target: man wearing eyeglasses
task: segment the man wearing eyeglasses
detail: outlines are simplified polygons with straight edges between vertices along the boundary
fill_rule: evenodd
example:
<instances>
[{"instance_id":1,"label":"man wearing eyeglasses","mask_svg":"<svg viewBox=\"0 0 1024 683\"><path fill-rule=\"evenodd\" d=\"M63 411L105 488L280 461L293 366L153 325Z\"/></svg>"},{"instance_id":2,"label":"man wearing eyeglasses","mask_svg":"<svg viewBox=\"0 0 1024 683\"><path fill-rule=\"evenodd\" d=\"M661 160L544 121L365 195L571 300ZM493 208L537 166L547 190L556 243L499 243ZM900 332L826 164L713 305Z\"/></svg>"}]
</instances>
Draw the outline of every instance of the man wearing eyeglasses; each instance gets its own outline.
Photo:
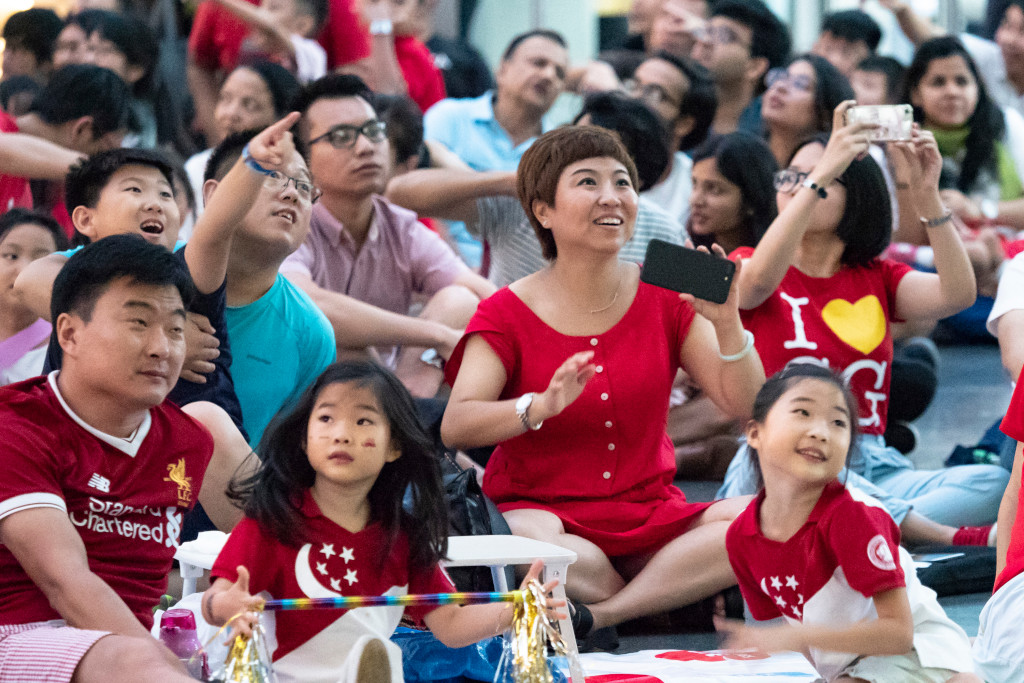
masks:
<instances>
[{"instance_id":1,"label":"man wearing eyeglasses","mask_svg":"<svg viewBox=\"0 0 1024 683\"><path fill-rule=\"evenodd\" d=\"M763 77L770 68L782 65L789 54L791 43L787 28L761 0L722 0L713 6L710 19L699 33L691 55L709 70L714 78L718 100L718 106L713 125L714 133L722 134L743 130L757 134L761 133L760 104L759 96L764 92Z\"/></svg>"},{"instance_id":2,"label":"man wearing eyeglasses","mask_svg":"<svg viewBox=\"0 0 1024 683\"><path fill-rule=\"evenodd\" d=\"M390 154L384 126L369 103L372 94L359 77L334 74L307 85L294 107L303 114L301 131L310 148L310 171L324 194L313 209L309 234L301 247L284 261L280 271L306 292L332 323L341 356L375 349L415 396L434 396L443 379L437 361L448 358L479 301L495 291L494 286L471 271L437 235L419 222L414 214L390 203L380 195L386 184ZM414 300L427 300L419 316L408 315Z\"/></svg>"},{"instance_id":3,"label":"man wearing eyeglasses","mask_svg":"<svg viewBox=\"0 0 1024 683\"><path fill-rule=\"evenodd\" d=\"M707 70L692 60L662 51L643 61L623 86L631 97L641 100L661 118L670 134L670 148L674 152L660 181L642 194L685 225L688 220L692 162L686 152L697 146L706 138L716 111L716 98L714 84Z\"/></svg>"},{"instance_id":4,"label":"man wearing eyeglasses","mask_svg":"<svg viewBox=\"0 0 1024 683\"><path fill-rule=\"evenodd\" d=\"M251 446L258 444L268 423L279 410L293 405L312 381L336 359L335 337L330 323L305 292L278 272L283 261L302 244L309 230L311 209L319 196L304 159L305 148L298 139L290 159L286 159L278 171L264 175L262 185L236 229L227 263L226 306L224 317L233 352L232 377ZM204 172L203 201L208 205L256 132L232 133L213 150Z\"/></svg>"}]
</instances>

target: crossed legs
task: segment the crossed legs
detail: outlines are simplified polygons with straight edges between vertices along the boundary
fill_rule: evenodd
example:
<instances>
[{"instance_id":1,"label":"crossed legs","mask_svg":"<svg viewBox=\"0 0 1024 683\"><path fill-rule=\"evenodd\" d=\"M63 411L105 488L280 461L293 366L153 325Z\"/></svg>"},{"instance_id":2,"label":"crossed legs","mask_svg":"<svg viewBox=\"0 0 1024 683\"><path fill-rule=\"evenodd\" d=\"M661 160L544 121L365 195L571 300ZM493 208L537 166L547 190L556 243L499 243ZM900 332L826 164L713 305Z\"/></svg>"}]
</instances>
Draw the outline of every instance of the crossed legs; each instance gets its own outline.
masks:
<instances>
[{"instance_id":1,"label":"crossed legs","mask_svg":"<svg viewBox=\"0 0 1024 683\"><path fill-rule=\"evenodd\" d=\"M725 533L730 523L749 502L750 496L719 501L707 509L687 531L664 546L633 572L629 570L624 577L596 545L579 536L566 533L560 519L552 513L543 510L523 509L503 513L514 534L549 542L574 551L579 556L568 575L566 591L569 598L587 604L593 616L595 629L620 623L633 618L662 612L692 603L716 593L736 583L725 549Z\"/></svg>"}]
</instances>

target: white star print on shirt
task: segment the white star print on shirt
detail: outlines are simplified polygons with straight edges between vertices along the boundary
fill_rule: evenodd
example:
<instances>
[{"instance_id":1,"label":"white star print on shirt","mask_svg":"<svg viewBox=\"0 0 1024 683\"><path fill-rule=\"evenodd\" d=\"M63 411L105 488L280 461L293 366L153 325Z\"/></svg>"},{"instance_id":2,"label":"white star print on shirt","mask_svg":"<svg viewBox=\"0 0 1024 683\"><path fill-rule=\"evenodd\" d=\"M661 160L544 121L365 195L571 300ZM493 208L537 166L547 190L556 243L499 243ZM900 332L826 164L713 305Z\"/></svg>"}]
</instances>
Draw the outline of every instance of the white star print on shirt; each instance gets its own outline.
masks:
<instances>
[{"instance_id":1,"label":"white star print on shirt","mask_svg":"<svg viewBox=\"0 0 1024 683\"><path fill-rule=\"evenodd\" d=\"M336 554L332 544L324 543L320 551L323 554L328 558L329 558Z\"/></svg>"},{"instance_id":2,"label":"white star print on shirt","mask_svg":"<svg viewBox=\"0 0 1024 683\"><path fill-rule=\"evenodd\" d=\"M341 592L341 580L334 578L330 579L331 588L336 592Z\"/></svg>"},{"instance_id":3,"label":"white star print on shirt","mask_svg":"<svg viewBox=\"0 0 1024 683\"><path fill-rule=\"evenodd\" d=\"M326 575L329 573L328 572L326 568L326 563L316 563L316 567L318 572L322 575Z\"/></svg>"},{"instance_id":4,"label":"white star print on shirt","mask_svg":"<svg viewBox=\"0 0 1024 683\"><path fill-rule=\"evenodd\" d=\"M352 548L344 547L339 556L347 565L350 561L354 561L354 552Z\"/></svg>"},{"instance_id":5,"label":"white star print on shirt","mask_svg":"<svg viewBox=\"0 0 1024 683\"><path fill-rule=\"evenodd\" d=\"M356 577L356 570L347 570L344 579L348 582L350 586L359 580Z\"/></svg>"},{"instance_id":6,"label":"white star print on shirt","mask_svg":"<svg viewBox=\"0 0 1024 683\"><path fill-rule=\"evenodd\" d=\"M798 587L799 583L794 576L786 576L786 586L795 590Z\"/></svg>"},{"instance_id":7,"label":"white star print on shirt","mask_svg":"<svg viewBox=\"0 0 1024 683\"><path fill-rule=\"evenodd\" d=\"M782 586L782 583L779 578L780 577L774 576L770 578L772 586L775 590L780 590Z\"/></svg>"},{"instance_id":8,"label":"white star print on shirt","mask_svg":"<svg viewBox=\"0 0 1024 683\"><path fill-rule=\"evenodd\" d=\"M783 609L787 606L787 602L783 599L781 595L775 597L775 601L778 606Z\"/></svg>"}]
</instances>

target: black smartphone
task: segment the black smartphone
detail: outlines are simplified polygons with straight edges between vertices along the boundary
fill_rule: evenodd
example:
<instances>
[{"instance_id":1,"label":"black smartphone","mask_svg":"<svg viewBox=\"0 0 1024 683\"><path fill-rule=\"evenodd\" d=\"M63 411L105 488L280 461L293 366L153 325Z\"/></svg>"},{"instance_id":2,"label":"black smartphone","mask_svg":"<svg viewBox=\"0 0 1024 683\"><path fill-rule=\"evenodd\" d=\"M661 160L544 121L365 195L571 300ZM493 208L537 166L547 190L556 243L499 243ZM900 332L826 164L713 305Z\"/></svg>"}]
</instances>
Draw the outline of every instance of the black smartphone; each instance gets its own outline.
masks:
<instances>
[{"instance_id":1,"label":"black smartphone","mask_svg":"<svg viewBox=\"0 0 1024 683\"><path fill-rule=\"evenodd\" d=\"M647 283L682 293L688 293L698 298L720 304L727 300L736 265L731 260L652 238L648 245L641 273L641 280Z\"/></svg>"}]
</instances>

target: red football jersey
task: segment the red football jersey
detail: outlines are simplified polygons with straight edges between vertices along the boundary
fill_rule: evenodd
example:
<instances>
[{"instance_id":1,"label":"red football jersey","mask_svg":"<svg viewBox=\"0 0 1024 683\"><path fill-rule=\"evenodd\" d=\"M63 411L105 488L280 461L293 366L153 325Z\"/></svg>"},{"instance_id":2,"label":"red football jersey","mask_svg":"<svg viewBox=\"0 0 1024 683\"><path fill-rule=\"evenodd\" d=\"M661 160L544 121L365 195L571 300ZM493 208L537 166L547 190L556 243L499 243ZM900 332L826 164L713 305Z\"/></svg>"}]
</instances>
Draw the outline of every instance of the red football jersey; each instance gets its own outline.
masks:
<instances>
[{"instance_id":1,"label":"red football jersey","mask_svg":"<svg viewBox=\"0 0 1024 683\"><path fill-rule=\"evenodd\" d=\"M172 404L166 402L149 411L149 416L129 440L111 436L93 429L72 412L56 389L56 373L0 388L0 472L0 519L37 506L65 510L86 546L90 569L113 589L147 628L152 624L152 611L165 591L172 560L179 541L183 513L193 506L214 446L207 430ZM19 624L61 618L7 548L0 544L0 624Z\"/></svg>"}]
</instances>

